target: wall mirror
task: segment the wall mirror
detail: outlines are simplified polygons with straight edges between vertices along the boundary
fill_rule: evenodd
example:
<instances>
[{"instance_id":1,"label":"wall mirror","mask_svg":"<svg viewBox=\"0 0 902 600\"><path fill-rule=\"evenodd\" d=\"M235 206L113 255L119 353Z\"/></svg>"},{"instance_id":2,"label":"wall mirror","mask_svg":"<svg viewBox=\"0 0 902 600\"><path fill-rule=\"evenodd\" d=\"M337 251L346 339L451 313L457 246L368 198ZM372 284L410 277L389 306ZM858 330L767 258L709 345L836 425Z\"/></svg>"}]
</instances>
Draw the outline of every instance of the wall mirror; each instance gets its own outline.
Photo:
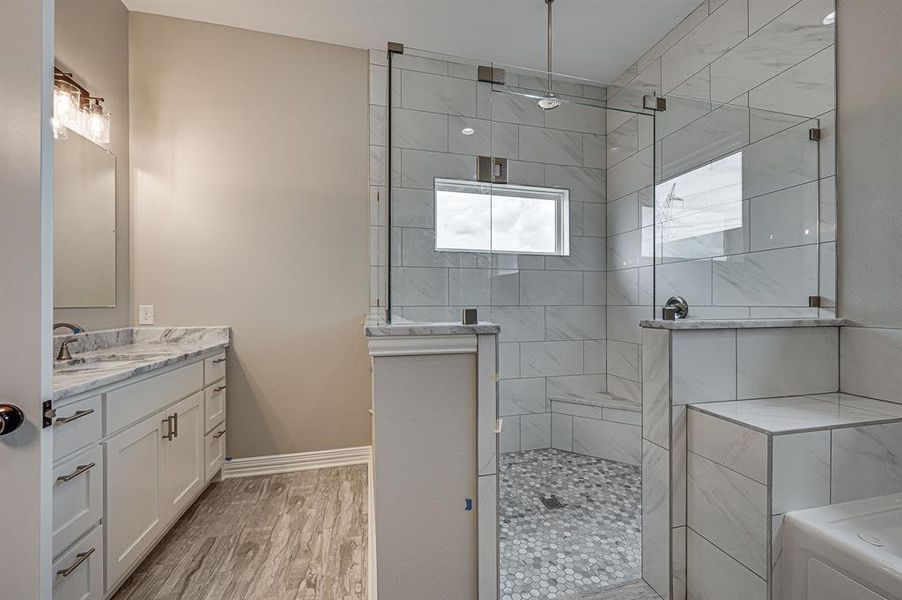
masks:
<instances>
[{"instance_id":1,"label":"wall mirror","mask_svg":"<svg viewBox=\"0 0 902 600\"><path fill-rule=\"evenodd\" d=\"M54 308L96 307L113 307L116 303L115 261L116 181L116 157L110 151L71 131L66 137L54 140Z\"/></svg>"}]
</instances>

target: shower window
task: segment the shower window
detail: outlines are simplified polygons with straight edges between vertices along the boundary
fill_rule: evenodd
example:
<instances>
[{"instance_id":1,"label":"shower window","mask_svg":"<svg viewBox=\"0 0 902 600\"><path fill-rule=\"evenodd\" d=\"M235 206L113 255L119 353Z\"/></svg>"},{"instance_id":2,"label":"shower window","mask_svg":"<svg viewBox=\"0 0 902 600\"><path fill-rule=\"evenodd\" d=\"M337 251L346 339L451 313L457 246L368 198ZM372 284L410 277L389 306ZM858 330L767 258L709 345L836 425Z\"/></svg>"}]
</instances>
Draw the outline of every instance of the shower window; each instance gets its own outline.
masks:
<instances>
[{"instance_id":1,"label":"shower window","mask_svg":"<svg viewBox=\"0 0 902 600\"><path fill-rule=\"evenodd\" d=\"M550 255L569 256L569 193L566 189L494 184L436 178L435 183L435 229L436 250Z\"/></svg>"}]
</instances>

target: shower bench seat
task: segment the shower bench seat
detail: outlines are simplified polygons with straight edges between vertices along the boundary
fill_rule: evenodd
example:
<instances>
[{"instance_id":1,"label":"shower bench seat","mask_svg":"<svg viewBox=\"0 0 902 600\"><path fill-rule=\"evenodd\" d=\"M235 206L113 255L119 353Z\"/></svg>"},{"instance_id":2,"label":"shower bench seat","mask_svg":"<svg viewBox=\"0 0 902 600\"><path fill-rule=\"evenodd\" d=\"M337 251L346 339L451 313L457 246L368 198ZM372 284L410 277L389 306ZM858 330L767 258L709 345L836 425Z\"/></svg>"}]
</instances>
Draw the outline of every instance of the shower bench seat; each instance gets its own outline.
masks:
<instances>
[{"instance_id":1,"label":"shower bench seat","mask_svg":"<svg viewBox=\"0 0 902 600\"><path fill-rule=\"evenodd\" d=\"M641 404L607 393L597 392L593 393L558 395L551 396L552 447L558 449L634 465L639 465L641 456Z\"/></svg>"}]
</instances>

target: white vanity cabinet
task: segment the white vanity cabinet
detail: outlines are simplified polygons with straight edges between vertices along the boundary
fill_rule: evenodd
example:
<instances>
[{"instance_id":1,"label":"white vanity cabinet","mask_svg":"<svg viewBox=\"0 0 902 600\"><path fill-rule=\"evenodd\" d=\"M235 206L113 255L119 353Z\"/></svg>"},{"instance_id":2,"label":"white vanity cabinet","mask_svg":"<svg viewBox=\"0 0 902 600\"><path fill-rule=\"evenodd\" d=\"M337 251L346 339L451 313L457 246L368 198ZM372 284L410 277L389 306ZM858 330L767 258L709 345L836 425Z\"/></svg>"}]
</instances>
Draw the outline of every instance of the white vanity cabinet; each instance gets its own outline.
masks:
<instances>
[{"instance_id":1,"label":"white vanity cabinet","mask_svg":"<svg viewBox=\"0 0 902 600\"><path fill-rule=\"evenodd\" d=\"M54 425L55 458L54 471L54 600L77 598L81 600L103 600L111 595L192 503L221 468L225 454L225 354L221 352L161 372L145 374L60 403Z\"/></svg>"}]
</instances>

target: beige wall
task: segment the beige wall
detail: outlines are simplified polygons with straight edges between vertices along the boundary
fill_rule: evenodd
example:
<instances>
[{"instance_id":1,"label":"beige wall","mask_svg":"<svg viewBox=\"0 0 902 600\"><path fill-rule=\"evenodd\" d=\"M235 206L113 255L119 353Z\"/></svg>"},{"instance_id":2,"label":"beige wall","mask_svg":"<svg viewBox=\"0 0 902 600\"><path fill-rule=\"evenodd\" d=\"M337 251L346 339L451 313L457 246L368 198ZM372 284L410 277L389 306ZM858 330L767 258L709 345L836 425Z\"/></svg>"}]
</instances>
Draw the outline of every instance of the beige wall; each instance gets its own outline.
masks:
<instances>
[{"instance_id":1,"label":"beige wall","mask_svg":"<svg viewBox=\"0 0 902 600\"><path fill-rule=\"evenodd\" d=\"M233 329L233 346L228 364L228 454L235 458L369 445L370 365L360 323L368 305L368 242L367 53L361 50L134 12L130 15L132 264L132 319L136 323L137 304L154 304L157 325L229 324Z\"/></svg>"},{"instance_id":2,"label":"beige wall","mask_svg":"<svg viewBox=\"0 0 902 600\"><path fill-rule=\"evenodd\" d=\"M902 39L898 34L902 21L902 3L897 0L838 0L837 15L838 132L837 136L838 206L838 244L837 253L839 314L866 326L902 328L902 312L898 309L902 291L902 174L899 169L902 152L902 121L898 112L902 103Z\"/></svg>"},{"instance_id":3,"label":"beige wall","mask_svg":"<svg viewBox=\"0 0 902 600\"><path fill-rule=\"evenodd\" d=\"M117 156L116 211L116 308L61 309L54 311L54 321L68 320L76 322L91 330L129 326L129 125L128 72L129 16L124 5L118 0L55 0L55 32L54 55L57 66L74 74L77 81L86 86L91 93L104 97L104 105L111 114L111 142L105 146Z\"/></svg>"}]
</instances>

